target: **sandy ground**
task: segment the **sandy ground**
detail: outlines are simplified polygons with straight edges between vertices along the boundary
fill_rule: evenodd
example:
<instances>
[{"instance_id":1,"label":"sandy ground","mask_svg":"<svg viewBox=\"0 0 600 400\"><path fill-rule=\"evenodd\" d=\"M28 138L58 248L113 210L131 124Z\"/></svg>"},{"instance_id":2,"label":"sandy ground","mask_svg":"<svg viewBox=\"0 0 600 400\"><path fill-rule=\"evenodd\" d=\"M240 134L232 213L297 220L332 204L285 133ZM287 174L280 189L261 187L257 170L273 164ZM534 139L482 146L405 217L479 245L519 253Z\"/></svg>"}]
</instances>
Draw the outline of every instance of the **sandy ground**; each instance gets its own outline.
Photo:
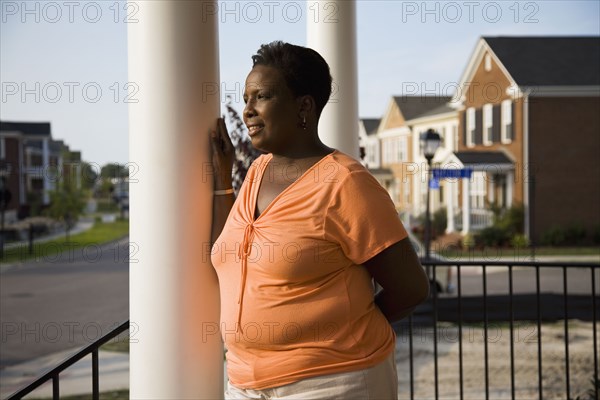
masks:
<instances>
[{"instance_id":1,"label":"sandy ground","mask_svg":"<svg viewBox=\"0 0 600 400\"><path fill-rule=\"evenodd\" d=\"M517 322L513 328L515 392L516 399L538 399L538 332L536 323ZM578 396L589 398L587 392L593 388L591 381L594 375L593 324L579 321L569 321L569 346L570 398L574 399ZM542 383L544 399L567 399L565 364L564 323L542 325ZM511 343L509 323L492 324L488 329L488 357L489 399L511 399L510 344ZM484 331L481 325L463 325L463 398L477 400L485 399ZM440 324L438 328L438 399L460 399L458 326L452 324ZM415 328L413 337L414 367L414 399L435 399L433 328ZM396 352L399 380L399 399L410 399L410 375L408 330L398 333ZM597 335L600 335L600 327L596 323Z\"/></svg>"}]
</instances>

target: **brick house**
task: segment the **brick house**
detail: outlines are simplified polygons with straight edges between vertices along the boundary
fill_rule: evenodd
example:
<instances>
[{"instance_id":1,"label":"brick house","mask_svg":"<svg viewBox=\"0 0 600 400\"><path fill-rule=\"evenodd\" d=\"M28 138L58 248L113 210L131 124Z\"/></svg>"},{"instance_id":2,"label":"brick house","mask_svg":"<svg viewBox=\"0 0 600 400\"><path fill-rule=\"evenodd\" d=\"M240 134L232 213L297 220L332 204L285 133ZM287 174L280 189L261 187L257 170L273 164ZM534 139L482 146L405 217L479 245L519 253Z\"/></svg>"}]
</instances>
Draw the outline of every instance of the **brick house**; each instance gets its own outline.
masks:
<instances>
[{"instance_id":1,"label":"brick house","mask_svg":"<svg viewBox=\"0 0 600 400\"><path fill-rule=\"evenodd\" d=\"M459 83L461 92L456 106L459 114L459 133L458 150L441 162L441 166L451 164L474 170L471 179L461 179L457 183L462 201L460 227L464 234L474 227L478 214L487 210L491 202L505 208L517 203L523 204L525 212L525 234L537 240L551 227L578 224L589 232L600 227L600 37L482 37L477 44ZM483 220L480 227L489 224L489 220Z\"/></svg>"},{"instance_id":2,"label":"brick house","mask_svg":"<svg viewBox=\"0 0 600 400\"><path fill-rule=\"evenodd\" d=\"M420 192L419 179L421 166L418 165L418 153L414 153L418 147L419 138L413 132L413 121L425 116L435 114L435 110L444 106L451 99L445 96L404 95L392 97L378 127L376 135L380 144L379 149L380 168L391 171L391 177L382 185L388 190L406 225L411 225L411 218L415 217L419 207L414 207L414 194ZM367 151L367 159L369 156L369 151Z\"/></svg>"},{"instance_id":3,"label":"brick house","mask_svg":"<svg viewBox=\"0 0 600 400\"><path fill-rule=\"evenodd\" d=\"M1 121L0 126L0 176L4 177L8 188L12 195L5 214L6 222L10 223L30 215L32 208L44 208L50 204L50 191L54 190L59 175L64 176L80 176L80 154L76 152L70 152L68 146L62 141L52 140L50 123L44 122L13 122ZM81 183L78 179L77 184L79 188Z\"/></svg>"}]
</instances>

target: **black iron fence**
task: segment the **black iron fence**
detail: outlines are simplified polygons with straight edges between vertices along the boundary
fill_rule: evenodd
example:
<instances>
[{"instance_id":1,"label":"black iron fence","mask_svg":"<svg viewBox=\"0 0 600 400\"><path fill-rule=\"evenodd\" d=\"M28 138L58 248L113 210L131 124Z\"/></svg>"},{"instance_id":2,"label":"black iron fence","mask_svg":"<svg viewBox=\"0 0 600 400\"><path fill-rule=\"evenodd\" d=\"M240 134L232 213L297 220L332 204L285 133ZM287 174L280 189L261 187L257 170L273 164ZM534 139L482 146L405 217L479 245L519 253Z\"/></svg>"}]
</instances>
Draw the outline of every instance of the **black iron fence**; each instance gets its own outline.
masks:
<instances>
[{"instance_id":1,"label":"black iron fence","mask_svg":"<svg viewBox=\"0 0 600 400\"><path fill-rule=\"evenodd\" d=\"M597 326L599 318L597 306L597 299L600 264L590 263L508 262L503 261L489 262L447 262L431 261L422 264L431 271L431 277L435 282L440 274L448 275L448 268L452 270L450 283L455 289L450 293L432 290L430 299L416 309L413 315L394 326L400 347L406 342L408 349L407 359L397 359L402 388L404 375L401 368L405 363L408 369L408 394L401 393L401 398L459 398L494 399L499 397L490 393L490 363L490 336L490 330L494 330L494 339L498 337L496 329L499 324L508 331L509 338L508 367L510 381L501 398L556 398L573 399L571 381L569 319L585 321L590 330L589 356L592 360L587 367L592 382L585 398L598 399L598 355ZM114 330L86 347L21 390L12 395L9 399L19 399L28 394L49 380L53 381L53 399L59 399L59 378L61 372L87 355L92 354L92 399L99 399L98 348L129 328L129 320ZM515 354L515 336L520 334L514 329L521 320L535 325L535 329L528 333L535 347L536 383L529 382L530 386L536 386L534 393L525 396L517 391L516 376L518 358ZM441 325L450 323L456 331L457 361L453 368L457 369L458 390L454 394L440 388L440 358L439 349ZM473 391L465 373L465 345L464 330L473 328L474 324L483 332L483 352L481 356L483 383L481 392ZM562 367L557 377L555 369L544 374L544 344L542 333L542 322L562 323ZM419 394L415 375L417 360L423 360L422 350L416 349L415 341L423 342L423 329L431 329L432 352L429 364L433 361L433 393ZM558 397L546 396L545 383L564 379L564 387Z\"/></svg>"},{"instance_id":2,"label":"black iron fence","mask_svg":"<svg viewBox=\"0 0 600 400\"><path fill-rule=\"evenodd\" d=\"M447 293L432 289L430 299L422 305L408 318L395 326L399 341L408 342L408 357L397 361L400 368L402 363L408 364L408 382L403 382L408 389L401 393L401 398L461 398L487 399L504 398L519 399L523 398L598 399L598 351L597 330L598 318L597 299L600 264L594 263L510 262L505 261L483 262L448 262L432 261L422 263L429 270L432 281L436 282L439 275L446 276L447 270L451 268L453 292ZM519 334L518 326L524 323L533 324L534 328L528 332L529 344L536 347L535 354L527 354L525 358L536 358L536 382L528 382L529 394L517 393L515 374L517 363L522 357L515 356L515 334ZM440 339L440 327L442 323L450 324L457 332L452 338L456 347L457 391L441 391L439 383L440 371L439 367L440 355L437 346L445 341ZM490 374L490 347L499 341L498 326L504 334L508 330L508 354L502 356L510 362L507 371L511 382L503 390L490 394L490 379L502 378ZM466 386L464 366L465 341L472 347L472 334L466 338L463 331L474 326L480 327L482 336L481 366L483 383L474 391L472 378ZM586 344L590 362L586 369L589 379L583 395L580 386L575 394L571 386L570 345L573 340L589 340ZM433 360L433 377L430 390L417 390L415 383L415 359L423 360L423 355L415 355L415 339L432 344L432 354L424 354ZM556 354L553 355L552 368L546 371L544 361L544 340L542 336L542 323L562 324L562 339L555 334L554 341L562 340L563 351L560 371L556 370ZM584 321L583 326L590 331L586 338L569 336L570 320ZM423 329L431 329L431 340L422 341ZM564 382L561 395L556 393L557 381ZM550 391L545 386L554 386L554 391ZM535 384L535 393L530 391ZM493 340L489 334L492 329Z\"/></svg>"}]
</instances>

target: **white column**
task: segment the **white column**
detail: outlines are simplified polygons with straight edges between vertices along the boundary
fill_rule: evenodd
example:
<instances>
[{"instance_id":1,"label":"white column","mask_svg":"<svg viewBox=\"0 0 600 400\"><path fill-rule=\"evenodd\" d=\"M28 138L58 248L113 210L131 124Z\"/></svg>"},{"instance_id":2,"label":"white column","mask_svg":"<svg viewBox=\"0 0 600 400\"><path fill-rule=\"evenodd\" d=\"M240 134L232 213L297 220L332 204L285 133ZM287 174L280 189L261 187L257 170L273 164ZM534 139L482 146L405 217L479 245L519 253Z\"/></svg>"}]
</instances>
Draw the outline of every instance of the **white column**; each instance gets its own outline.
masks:
<instances>
[{"instance_id":1,"label":"white column","mask_svg":"<svg viewBox=\"0 0 600 400\"><path fill-rule=\"evenodd\" d=\"M321 54L330 66L331 73L333 80L332 95L321 116L319 126L319 134L324 143L358 159L359 155L358 134L358 99L357 76L356 29L356 8L354 0L321 0L307 2L307 45Z\"/></svg>"},{"instance_id":2,"label":"white column","mask_svg":"<svg viewBox=\"0 0 600 400\"><path fill-rule=\"evenodd\" d=\"M513 200L514 180L514 172L509 170L506 174L506 208L508 208L512 207Z\"/></svg>"},{"instance_id":3,"label":"white column","mask_svg":"<svg viewBox=\"0 0 600 400\"><path fill-rule=\"evenodd\" d=\"M454 214L454 192L456 183L454 179L449 179L445 181L446 194L445 199L447 215L447 222L446 233L451 233L455 231Z\"/></svg>"},{"instance_id":4,"label":"white column","mask_svg":"<svg viewBox=\"0 0 600 400\"><path fill-rule=\"evenodd\" d=\"M42 154L42 166L43 188L43 204L46 205L50 203L50 193L51 187L49 161L49 138L43 139Z\"/></svg>"},{"instance_id":5,"label":"white column","mask_svg":"<svg viewBox=\"0 0 600 400\"><path fill-rule=\"evenodd\" d=\"M214 126L219 113L219 79L217 6L215 1L156 1L135 2L137 22L128 24L128 45L129 79L139 90L135 96L139 101L129 105L129 160L135 171L130 180L131 221L130 236L130 314L132 342L130 348L130 398L135 399L218 399L223 397L223 350L218 330L220 304L217 278L209 259L212 199L212 182L209 153L209 129Z\"/></svg>"},{"instance_id":6,"label":"white column","mask_svg":"<svg viewBox=\"0 0 600 400\"><path fill-rule=\"evenodd\" d=\"M470 180L472 178L463 178L462 181L463 185L462 186L462 230L462 234L467 234L470 230Z\"/></svg>"}]
</instances>

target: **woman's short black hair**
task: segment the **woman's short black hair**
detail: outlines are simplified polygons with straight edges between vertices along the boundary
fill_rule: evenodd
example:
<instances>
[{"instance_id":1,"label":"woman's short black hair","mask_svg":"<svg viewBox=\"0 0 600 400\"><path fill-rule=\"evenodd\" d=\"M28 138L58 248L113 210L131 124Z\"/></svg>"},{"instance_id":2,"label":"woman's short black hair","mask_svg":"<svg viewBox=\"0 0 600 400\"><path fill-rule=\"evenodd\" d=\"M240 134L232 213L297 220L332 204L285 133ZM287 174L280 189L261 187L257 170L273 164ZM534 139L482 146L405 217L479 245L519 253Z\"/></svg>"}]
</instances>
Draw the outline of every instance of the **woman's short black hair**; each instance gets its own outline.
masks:
<instances>
[{"instance_id":1,"label":"woman's short black hair","mask_svg":"<svg viewBox=\"0 0 600 400\"><path fill-rule=\"evenodd\" d=\"M286 82L292 93L296 96L309 95L314 98L316 105L317 117L320 116L322 110L328 101L331 94L332 79L329 67L326 61L319 53L312 49L287 43L280 41L274 41L270 43L262 45L255 55L252 56L253 66L262 65L276 68L281 72Z\"/></svg>"}]
</instances>

